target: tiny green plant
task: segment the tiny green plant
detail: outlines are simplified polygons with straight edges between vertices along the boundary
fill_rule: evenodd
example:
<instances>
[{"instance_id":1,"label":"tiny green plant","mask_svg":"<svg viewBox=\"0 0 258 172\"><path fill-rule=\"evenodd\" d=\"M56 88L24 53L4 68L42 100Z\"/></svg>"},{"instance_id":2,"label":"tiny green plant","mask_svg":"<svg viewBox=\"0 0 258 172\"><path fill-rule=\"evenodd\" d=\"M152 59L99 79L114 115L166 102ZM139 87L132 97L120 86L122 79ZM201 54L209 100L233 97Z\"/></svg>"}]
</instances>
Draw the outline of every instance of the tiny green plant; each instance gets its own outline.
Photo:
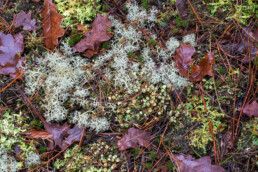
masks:
<instances>
[{"instance_id":1,"label":"tiny green plant","mask_svg":"<svg viewBox=\"0 0 258 172\"><path fill-rule=\"evenodd\" d=\"M148 3L146 2L145 1L142 5L143 8L146 9L148 8Z\"/></svg>"},{"instance_id":2,"label":"tiny green plant","mask_svg":"<svg viewBox=\"0 0 258 172\"><path fill-rule=\"evenodd\" d=\"M168 162L167 165L169 169L172 169L174 166L172 162Z\"/></svg>"},{"instance_id":3,"label":"tiny green plant","mask_svg":"<svg viewBox=\"0 0 258 172\"><path fill-rule=\"evenodd\" d=\"M107 42L104 42L102 45L103 48L107 49L109 45Z\"/></svg>"},{"instance_id":4,"label":"tiny green plant","mask_svg":"<svg viewBox=\"0 0 258 172\"><path fill-rule=\"evenodd\" d=\"M187 27L188 25L187 21L183 21L182 24L183 27Z\"/></svg>"},{"instance_id":5,"label":"tiny green plant","mask_svg":"<svg viewBox=\"0 0 258 172\"><path fill-rule=\"evenodd\" d=\"M146 163L146 168L150 168L151 167L151 163Z\"/></svg>"},{"instance_id":6,"label":"tiny green plant","mask_svg":"<svg viewBox=\"0 0 258 172\"><path fill-rule=\"evenodd\" d=\"M177 17L176 20L176 26L179 27L181 26L181 17Z\"/></svg>"},{"instance_id":7,"label":"tiny green plant","mask_svg":"<svg viewBox=\"0 0 258 172\"><path fill-rule=\"evenodd\" d=\"M155 42L155 40L154 39L150 39L149 42L150 44L154 44Z\"/></svg>"}]
</instances>

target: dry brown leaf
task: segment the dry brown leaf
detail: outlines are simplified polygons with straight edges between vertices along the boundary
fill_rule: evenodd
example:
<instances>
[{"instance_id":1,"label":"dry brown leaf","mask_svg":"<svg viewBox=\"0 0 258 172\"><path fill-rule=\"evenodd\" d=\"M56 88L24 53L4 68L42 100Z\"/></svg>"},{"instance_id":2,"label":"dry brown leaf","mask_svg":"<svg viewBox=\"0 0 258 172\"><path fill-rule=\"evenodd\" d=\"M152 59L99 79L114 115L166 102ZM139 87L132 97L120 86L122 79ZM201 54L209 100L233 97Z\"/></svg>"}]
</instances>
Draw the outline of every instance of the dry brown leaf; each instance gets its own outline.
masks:
<instances>
[{"instance_id":1,"label":"dry brown leaf","mask_svg":"<svg viewBox=\"0 0 258 172\"><path fill-rule=\"evenodd\" d=\"M0 32L0 74L9 75L13 78L14 78L20 74L20 72L18 68L22 66L22 64L25 60L25 58L19 58L21 57L17 54L22 54L24 49L23 38L24 38L22 34L20 33L14 36L14 37L10 34L5 35L5 34Z\"/></svg>"},{"instance_id":2,"label":"dry brown leaf","mask_svg":"<svg viewBox=\"0 0 258 172\"><path fill-rule=\"evenodd\" d=\"M188 8L188 4L187 0L176 0L176 3L175 4L179 14L183 19L186 19L189 12Z\"/></svg>"},{"instance_id":3,"label":"dry brown leaf","mask_svg":"<svg viewBox=\"0 0 258 172\"><path fill-rule=\"evenodd\" d=\"M194 159L191 155L174 155L174 157L176 160L175 162L178 167L180 171L181 172L225 172L225 170L221 167L217 165L211 165L211 158L208 156L203 157L198 159Z\"/></svg>"},{"instance_id":4,"label":"dry brown leaf","mask_svg":"<svg viewBox=\"0 0 258 172\"><path fill-rule=\"evenodd\" d=\"M195 52L195 48L192 47L188 44L184 44L184 43L180 45L180 46L176 51L177 53L175 57L174 55L174 58L176 62L176 66L179 70L179 73L183 76L188 76L188 74L189 66L193 63L194 59L192 59L192 57Z\"/></svg>"},{"instance_id":5,"label":"dry brown leaf","mask_svg":"<svg viewBox=\"0 0 258 172\"><path fill-rule=\"evenodd\" d=\"M192 73L190 77L191 80L195 82L201 81L206 75L213 76L214 74L214 72L212 66L213 65L215 64L214 55L214 53L212 52L208 52L210 53L206 54L204 59L200 61L198 65L193 65L192 68Z\"/></svg>"},{"instance_id":6,"label":"dry brown leaf","mask_svg":"<svg viewBox=\"0 0 258 172\"><path fill-rule=\"evenodd\" d=\"M63 21L63 17L59 14L58 15L56 7L52 2L52 0L45 0L44 2L44 6L45 8L42 14L43 20L43 27L44 43L46 47L52 50L58 45L58 38L63 36L65 32L61 25L62 21Z\"/></svg>"},{"instance_id":7,"label":"dry brown leaf","mask_svg":"<svg viewBox=\"0 0 258 172\"><path fill-rule=\"evenodd\" d=\"M16 15L15 20L15 28L17 28L21 26L23 26L23 30L31 31L33 30L35 31L39 28L35 25L36 21L35 20L31 20L31 12L28 12L27 14L23 11L22 11Z\"/></svg>"},{"instance_id":8,"label":"dry brown leaf","mask_svg":"<svg viewBox=\"0 0 258 172\"><path fill-rule=\"evenodd\" d=\"M29 130L20 134L25 135L26 135L31 138L36 139L51 139L53 136L53 134L49 133L46 131L41 131Z\"/></svg>"},{"instance_id":9,"label":"dry brown leaf","mask_svg":"<svg viewBox=\"0 0 258 172\"><path fill-rule=\"evenodd\" d=\"M254 30L249 29L244 27L241 33L242 34L236 34L238 35L234 36L229 33L220 41L221 46L223 50L224 51L228 54L232 55L236 55L243 54L243 58L244 57L246 58L241 59L243 63L249 63L249 61L255 61L254 60L257 55L258 57L258 28L257 28ZM246 51L250 52L246 56ZM228 44L223 44L226 43ZM249 59L250 56L250 60Z\"/></svg>"},{"instance_id":10,"label":"dry brown leaf","mask_svg":"<svg viewBox=\"0 0 258 172\"><path fill-rule=\"evenodd\" d=\"M148 147L150 145L150 141L151 137L150 132L146 132L146 131L133 128L131 128L128 130L128 134L125 134L121 139L117 141L117 146L121 152L122 151L125 150L129 148L133 148L136 149L140 145L144 147Z\"/></svg>"},{"instance_id":11,"label":"dry brown leaf","mask_svg":"<svg viewBox=\"0 0 258 172\"><path fill-rule=\"evenodd\" d=\"M97 16L92 25L92 30L86 33L85 34L84 38L74 46L74 50L77 52L83 52L87 50L92 50L92 52L94 52L98 51L99 47L100 46L102 42L109 40L112 36L111 34L107 33L107 29L111 27L112 23L112 22L108 20L109 13L108 15L108 13L103 16L102 16L99 14L97 14Z\"/></svg>"},{"instance_id":12,"label":"dry brown leaf","mask_svg":"<svg viewBox=\"0 0 258 172\"><path fill-rule=\"evenodd\" d=\"M247 115L251 118L252 116L257 117L258 117L258 103L255 101L252 102L252 103L245 105L244 110L243 108L243 113L245 113Z\"/></svg>"}]
</instances>

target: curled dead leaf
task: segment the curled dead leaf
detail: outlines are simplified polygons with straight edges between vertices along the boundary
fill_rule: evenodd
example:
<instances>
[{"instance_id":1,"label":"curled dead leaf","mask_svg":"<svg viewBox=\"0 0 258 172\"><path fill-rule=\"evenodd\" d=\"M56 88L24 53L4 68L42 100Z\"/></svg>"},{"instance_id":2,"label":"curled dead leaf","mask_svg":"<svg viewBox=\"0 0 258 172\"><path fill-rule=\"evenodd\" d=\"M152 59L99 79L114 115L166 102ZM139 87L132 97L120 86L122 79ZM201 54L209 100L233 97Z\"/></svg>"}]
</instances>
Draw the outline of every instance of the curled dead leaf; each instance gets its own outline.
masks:
<instances>
[{"instance_id":1,"label":"curled dead leaf","mask_svg":"<svg viewBox=\"0 0 258 172\"><path fill-rule=\"evenodd\" d=\"M63 21L63 17L59 14L58 15L56 7L52 2L52 0L45 0L44 2L44 6L45 8L42 14L43 20L43 27L44 43L46 47L52 50L58 45L58 38L63 36L65 32L61 25L62 21Z\"/></svg>"},{"instance_id":2,"label":"curled dead leaf","mask_svg":"<svg viewBox=\"0 0 258 172\"><path fill-rule=\"evenodd\" d=\"M46 131L41 131L29 130L25 132L20 133L22 134L20 135L25 135L31 138L36 139L51 139L53 136L54 135Z\"/></svg>"}]
</instances>

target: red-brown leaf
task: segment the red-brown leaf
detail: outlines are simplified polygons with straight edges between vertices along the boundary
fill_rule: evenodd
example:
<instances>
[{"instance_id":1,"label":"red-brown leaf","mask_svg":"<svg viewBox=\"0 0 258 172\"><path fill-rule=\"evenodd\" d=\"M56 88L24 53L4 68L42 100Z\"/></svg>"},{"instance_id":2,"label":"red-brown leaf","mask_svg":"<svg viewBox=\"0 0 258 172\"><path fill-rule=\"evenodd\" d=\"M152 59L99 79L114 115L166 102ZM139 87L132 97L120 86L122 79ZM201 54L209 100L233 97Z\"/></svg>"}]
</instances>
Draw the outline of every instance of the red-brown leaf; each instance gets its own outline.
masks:
<instances>
[{"instance_id":1,"label":"red-brown leaf","mask_svg":"<svg viewBox=\"0 0 258 172\"><path fill-rule=\"evenodd\" d=\"M217 165L211 165L211 158L208 156L203 157L198 159L194 159L191 155L174 155L175 160L176 158L176 163L181 172L217 172L225 172L225 170L221 167Z\"/></svg>"},{"instance_id":2,"label":"red-brown leaf","mask_svg":"<svg viewBox=\"0 0 258 172\"><path fill-rule=\"evenodd\" d=\"M201 81L206 75L213 76L214 74L214 72L212 66L214 63L215 65L214 54L215 53L211 52L207 54L206 54L204 59L200 61L198 65L193 65L192 68L192 73L190 77L190 79L194 81L194 82Z\"/></svg>"},{"instance_id":3,"label":"red-brown leaf","mask_svg":"<svg viewBox=\"0 0 258 172\"><path fill-rule=\"evenodd\" d=\"M51 139L53 136L53 134L49 133L46 131L40 131L31 130L21 133L22 135L26 135L31 138L36 139Z\"/></svg>"},{"instance_id":4,"label":"red-brown leaf","mask_svg":"<svg viewBox=\"0 0 258 172\"><path fill-rule=\"evenodd\" d=\"M20 33L14 36L14 37L10 34L5 35L5 34L0 32L0 74L9 75L13 78L14 78L21 73L20 72L18 68L21 67L23 61L24 63L25 59L26 58L20 58L18 54L22 54L23 50L24 50L23 39L23 35Z\"/></svg>"},{"instance_id":5,"label":"red-brown leaf","mask_svg":"<svg viewBox=\"0 0 258 172\"><path fill-rule=\"evenodd\" d=\"M90 50L94 51L94 52L98 50L102 42L109 40L112 36L111 34L107 33L107 29L111 27L112 23L112 22L108 20L108 18L109 14L104 14L106 15L102 16L99 14L97 14L97 16L92 25L92 30L89 32L85 33L85 35L83 39L74 46L74 50L78 52L83 52L89 49Z\"/></svg>"},{"instance_id":6,"label":"red-brown leaf","mask_svg":"<svg viewBox=\"0 0 258 172\"><path fill-rule=\"evenodd\" d=\"M46 47L52 50L58 45L58 38L63 36L64 34L64 30L61 25L62 21L63 21L63 17L59 14L58 15L56 7L52 2L52 0L45 0L44 3L45 10L44 10L42 14L43 20L43 27L44 43Z\"/></svg>"},{"instance_id":7,"label":"red-brown leaf","mask_svg":"<svg viewBox=\"0 0 258 172\"><path fill-rule=\"evenodd\" d=\"M194 59L191 58L195 52L195 48L192 47L188 44L181 44L179 48L177 49L177 53L175 57L174 58L176 62L176 66L179 70L179 73L183 76L188 76L188 72L189 66L193 63Z\"/></svg>"},{"instance_id":8,"label":"red-brown leaf","mask_svg":"<svg viewBox=\"0 0 258 172\"><path fill-rule=\"evenodd\" d=\"M54 136L50 139L54 142L50 142L50 144L49 144L47 149L49 150L53 150L56 146L58 146L62 149L63 148L62 143L63 140L67 133L70 128L70 127L71 126L66 123L62 124L64 125L54 124L50 124L46 123L45 122L44 127L48 133L50 133Z\"/></svg>"},{"instance_id":9,"label":"red-brown leaf","mask_svg":"<svg viewBox=\"0 0 258 172\"><path fill-rule=\"evenodd\" d=\"M118 147L120 151L125 150L129 148L134 148L134 149L138 148L138 145L140 145L144 147L148 147L150 143L151 136L150 133L143 130L135 129L136 128L131 128L128 130L128 134L125 134L121 139L117 141L117 147Z\"/></svg>"},{"instance_id":10,"label":"red-brown leaf","mask_svg":"<svg viewBox=\"0 0 258 172\"><path fill-rule=\"evenodd\" d=\"M245 105L244 110L243 108L243 113L244 113L250 117L255 116L253 117L258 117L258 103L255 101L252 102L252 103Z\"/></svg>"},{"instance_id":11,"label":"red-brown leaf","mask_svg":"<svg viewBox=\"0 0 258 172\"><path fill-rule=\"evenodd\" d=\"M17 28L21 26L23 26L23 30L31 31L34 30L34 31L38 29L39 28L35 25L36 21L35 20L31 20L31 12L28 12L27 14L23 11L20 12L20 13L16 15L15 20L15 28Z\"/></svg>"}]
</instances>

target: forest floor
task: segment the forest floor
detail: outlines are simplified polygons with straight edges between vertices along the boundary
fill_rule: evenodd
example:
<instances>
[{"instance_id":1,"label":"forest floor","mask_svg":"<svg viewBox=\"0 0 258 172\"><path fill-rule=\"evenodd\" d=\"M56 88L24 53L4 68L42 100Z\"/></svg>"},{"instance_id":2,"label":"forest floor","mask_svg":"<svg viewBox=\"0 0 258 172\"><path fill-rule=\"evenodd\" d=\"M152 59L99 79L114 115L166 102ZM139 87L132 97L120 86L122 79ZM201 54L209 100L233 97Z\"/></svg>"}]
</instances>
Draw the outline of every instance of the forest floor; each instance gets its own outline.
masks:
<instances>
[{"instance_id":1,"label":"forest floor","mask_svg":"<svg viewBox=\"0 0 258 172\"><path fill-rule=\"evenodd\" d=\"M258 62L258 4L252 1L208 0L204 1L184 0L73 0L0 0L0 171L101 171L178 171L187 172L258 171L258 102L257 72Z\"/></svg>"}]
</instances>

